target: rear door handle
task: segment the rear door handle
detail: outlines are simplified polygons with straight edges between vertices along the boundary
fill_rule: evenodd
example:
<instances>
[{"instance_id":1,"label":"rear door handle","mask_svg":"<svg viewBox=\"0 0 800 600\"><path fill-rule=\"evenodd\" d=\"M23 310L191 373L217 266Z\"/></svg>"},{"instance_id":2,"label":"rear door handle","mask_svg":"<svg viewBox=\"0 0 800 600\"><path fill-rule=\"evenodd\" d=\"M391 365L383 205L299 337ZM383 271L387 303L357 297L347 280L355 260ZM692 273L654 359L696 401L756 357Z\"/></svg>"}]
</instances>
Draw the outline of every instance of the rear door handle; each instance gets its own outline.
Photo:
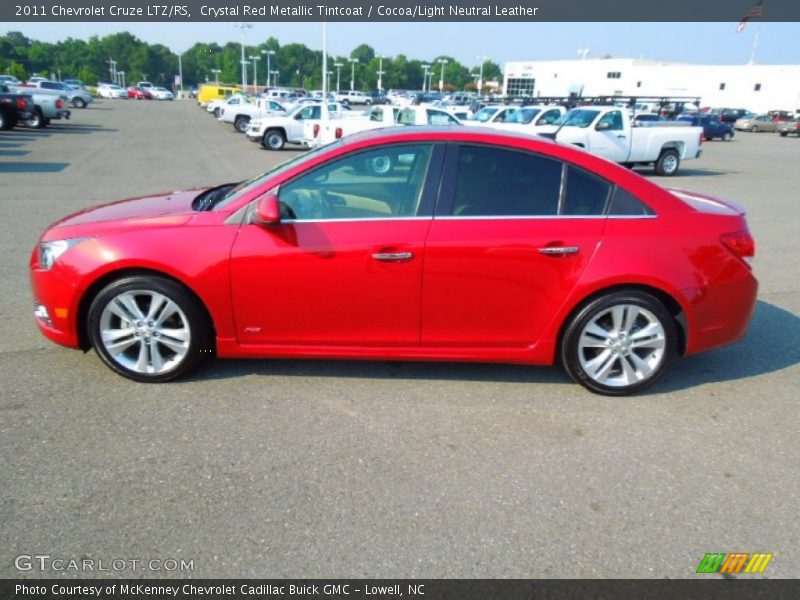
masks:
<instances>
[{"instance_id":1,"label":"rear door handle","mask_svg":"<svg viewBox=\"0 0 800 600\"><path fill-rule=\"evenodd\" d=\"M379 261L388 262L401 262L411 260L414 256L412 252L380 252L372 254L372 258Z\"/></svg>"},{"instance_id":2,"label":"rear door handle","mask_svg":"<svg viewBox=\"0 0 800 600\"><path fill-rule=\"evenodd\" d=\"M538 248L538 250L541 254L558 256L563 255L575 254L579 252L579 248L576 246L548 246Z\"/></svg>"}]
</instances>

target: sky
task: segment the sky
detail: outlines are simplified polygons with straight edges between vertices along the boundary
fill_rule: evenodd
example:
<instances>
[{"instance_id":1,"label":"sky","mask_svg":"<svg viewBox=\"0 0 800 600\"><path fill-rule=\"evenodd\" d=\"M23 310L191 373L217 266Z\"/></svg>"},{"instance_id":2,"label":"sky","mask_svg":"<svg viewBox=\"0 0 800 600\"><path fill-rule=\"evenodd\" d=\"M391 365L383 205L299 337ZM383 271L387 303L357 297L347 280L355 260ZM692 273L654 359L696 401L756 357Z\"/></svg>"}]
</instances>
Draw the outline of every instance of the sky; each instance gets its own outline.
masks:
<instances>
[{"instance_id":1,"label":"sky","mask_svg":"<svg viewBox=\"0 0 800 600\"><path fill-rule=\"evenodd\" d=\"M535 60L576 59L580 48L590 48L589 58L601 58L607 54L617 58L636 58L705 64L744 64L749 62L756 30L762 27L755 61L762 64L800 64L800 23L749 23L743 32L736 33L737 23L423 23L416 22L380 23L329 23L328 28L328 49L331 54L346 55L360 43L368 43L380 54L390 56L402 53L411 58L429 59L441 55L450 55L469 67L479 64L478 55L487 56L501 64L514 60ZM15 30L35 39L52 42L70 37L87 39L91 36L126 31L149 43L162 43L177 52L185 50L197 42L215 42L240 41L239 31L230 23L196 23L159 23L157 27L147 23L0 23L0 33ZM322 49L322 23L287 23L255 22L245 35L245 42L254 45L274 35L281 44L301 42L314 49Z\"/></svg>"}]
</instances>

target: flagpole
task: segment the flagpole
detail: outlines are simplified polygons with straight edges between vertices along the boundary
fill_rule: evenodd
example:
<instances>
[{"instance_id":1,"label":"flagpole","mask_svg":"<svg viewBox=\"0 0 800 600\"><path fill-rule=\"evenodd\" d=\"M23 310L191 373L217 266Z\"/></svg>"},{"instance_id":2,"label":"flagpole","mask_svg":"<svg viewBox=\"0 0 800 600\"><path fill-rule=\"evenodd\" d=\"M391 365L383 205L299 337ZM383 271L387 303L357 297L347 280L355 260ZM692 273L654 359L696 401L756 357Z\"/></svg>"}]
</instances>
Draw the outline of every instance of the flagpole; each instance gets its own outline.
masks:
<instances>
[{"instance_id":1,"label":"flagpole","mask_svg":"<svg viewBox=\"0 0 800 600\"><path fill-rule=\"evenodd\" d=\"M755 64L755 58L761 30L762 22L763 21L759 20L758 27L754 39L750 60L748 64L752 65Z\"/></svg>"}]
</instances>

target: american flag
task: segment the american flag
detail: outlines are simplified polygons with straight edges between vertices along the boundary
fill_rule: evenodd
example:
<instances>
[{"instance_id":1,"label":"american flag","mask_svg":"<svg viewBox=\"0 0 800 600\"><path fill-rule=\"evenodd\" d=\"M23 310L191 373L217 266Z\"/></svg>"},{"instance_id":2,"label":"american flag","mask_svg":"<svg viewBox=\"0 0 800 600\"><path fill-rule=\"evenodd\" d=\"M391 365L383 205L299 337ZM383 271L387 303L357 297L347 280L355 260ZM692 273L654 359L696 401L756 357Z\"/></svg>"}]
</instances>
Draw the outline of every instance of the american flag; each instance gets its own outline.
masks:
<instances>
[{"instance_id":1,"label":"american flag","mask_svg":"<svg viewBox=\"0 0 800 600\"><path fill-rule=\"evenodd\" d=\"M762 17L764 12L764 0L759 0L743 17L737 28L737 33L743 31L745 27L747 22L754 19L758 19Z\"/></svg>"}]
</instances>

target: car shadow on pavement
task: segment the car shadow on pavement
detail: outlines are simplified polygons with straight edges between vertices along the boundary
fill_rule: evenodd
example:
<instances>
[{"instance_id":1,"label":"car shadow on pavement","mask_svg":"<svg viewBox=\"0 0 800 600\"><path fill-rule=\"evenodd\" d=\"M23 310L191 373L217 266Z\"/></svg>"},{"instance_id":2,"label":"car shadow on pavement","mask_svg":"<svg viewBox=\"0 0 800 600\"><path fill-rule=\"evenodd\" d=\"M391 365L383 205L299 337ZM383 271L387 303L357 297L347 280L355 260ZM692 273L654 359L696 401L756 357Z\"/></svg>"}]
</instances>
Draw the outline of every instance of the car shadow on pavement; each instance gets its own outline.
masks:
<instances>
[{"instance_id":1,"label":"car shadow on pavement","mask_svg":"<svg viewBox=\"0 0 800 600\"><path fill-rule=\"evenodd\" d=\"M68 134L88 134L98 132L118 132L118 129L108 128L100 126L76 125L72 125L64 124L66 125L51 126L52 133L59 134L65 133Z\"/></svg>"},{"instance_id":2,"label":"car shadow on pavement","mask_svg":"<svg viewBox=\"0 0 800 600\"><path fill-rule=\"evenodd\" d=\"M408 380L446 380L507 383L564 384L571 381L561 368L479 363L325 360L259 359L226 359L215 361L206 368L188 376L184 381L216 380L256 375L266 376L368 378ZM780 370L800 363L800 347L796 344L800 336L800 318L789 311L759 300L748 334L742 341L729 347L687 358L676 359L662 379L642 395L669 393L695 387L707 383L744 379Z\"/></svg>"},{"instance_id":3,"label":"car shadow on pavement","mask_svg":"<svg viewBox=\"0 0 800 600\"><path fill-rule=\"evenodd\" d=\"M70 163L40 162L0 162L0 173L52 173L62 171L70 165Z\"/></svg>"},{"instance_id":4,"label":"car shadow on pavement","mask_svg":"<svg viewBox=\"0 0 800 600\"><path fill-rule=\"evenodd\" d=\"M643 169L636 171L641 175L646 175L653 178L654 181L662 182L673 181L680 182L681 179L685 177L699 177L718 176L735 174L739 174L739 171L721 171L709 169L701 169L681 168L679 172L673 177L658 177L653 169Z\"/></svg>"},{"instance_id":5,"label":"car shadow on pavement","mask_svg":"<svg viewBox=\"0 0 800 600\"><path fill-rule=\"evenodd\" d=\"M763 301L757 301L756 310L745 338L736 344L710 352L675 360L666 374L648 393L665 393L699 386L703 384L739 380L774 372L797 365L800 361L800 346L797 341L800 337L800 317L784 309Z\"/></svg>"},{"instance_id":6,"label":"car shadow on pavement","mask_svg":"<svg viewBox=\"0 0 800 600\"><path fill-rule=\"evenodd\" d=\"M28 155L31 152L28 150L22 150L14 149L12 150L4 149L0 143L0 158L5 157L19 157Z\"/></svg>"}]
</instances>

